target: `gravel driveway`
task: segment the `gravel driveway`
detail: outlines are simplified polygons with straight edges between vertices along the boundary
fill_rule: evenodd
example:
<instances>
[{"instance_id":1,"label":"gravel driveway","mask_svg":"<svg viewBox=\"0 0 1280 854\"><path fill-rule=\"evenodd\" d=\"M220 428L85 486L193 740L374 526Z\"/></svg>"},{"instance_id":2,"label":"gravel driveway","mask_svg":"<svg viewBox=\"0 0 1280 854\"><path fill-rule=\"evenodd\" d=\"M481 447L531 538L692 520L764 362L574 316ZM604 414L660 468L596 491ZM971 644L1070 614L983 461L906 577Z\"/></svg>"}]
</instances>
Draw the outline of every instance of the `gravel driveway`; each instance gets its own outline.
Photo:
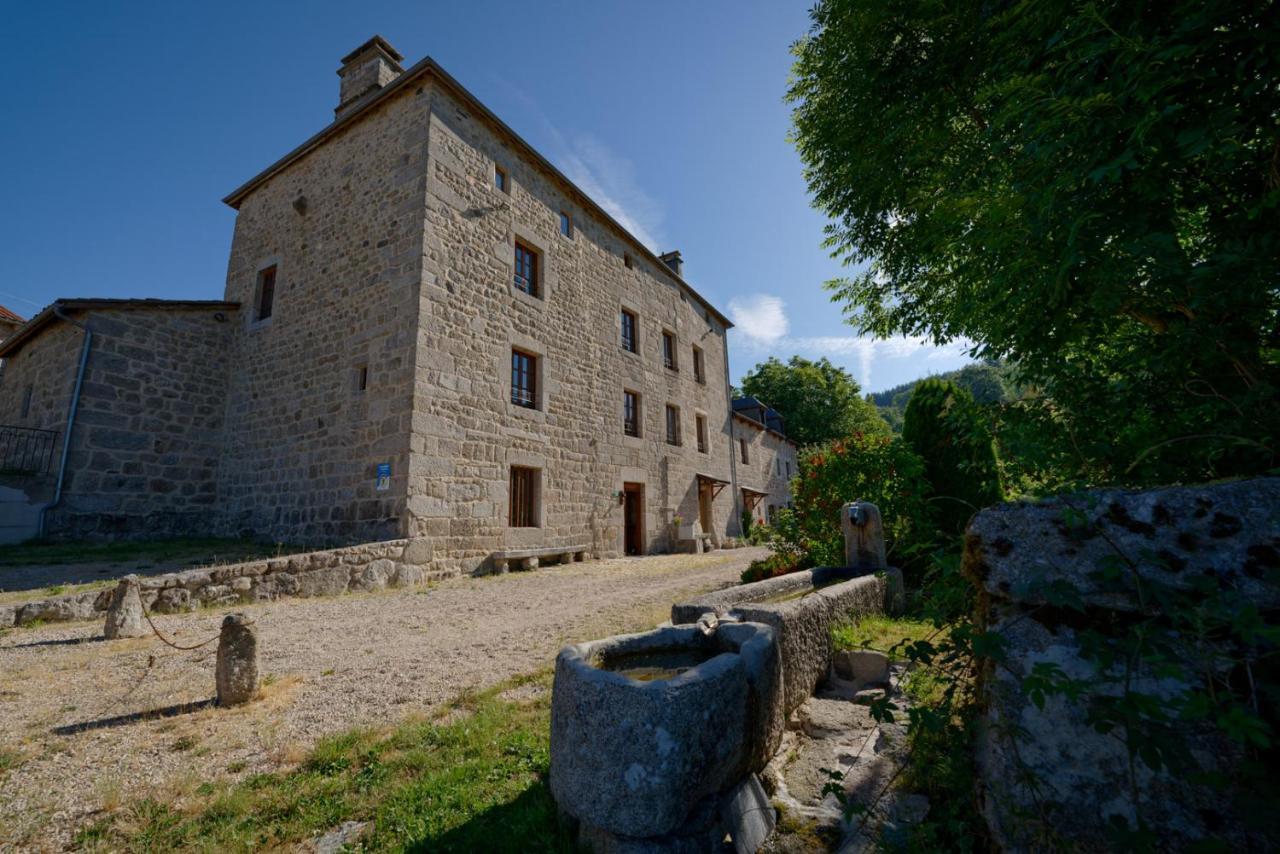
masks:
<instances>
[{"instance_id":1,"label":"gravel driveway","mask_svg":"<svg viewBox=\"0 0 1280 854\"><path fill-rule=\"evenodd\" d=\"M180 653L153 637L108 642L100 639L101 625L84 623L14 630L0 636L0 846L54 851L69 845L74 831L98 810L150 792L172 803L204 780L270 770L300 760L317 737L356 726L388 724L429 709L464 692L549 666L563 643L647 628L667 618L674 600L736 582L746 564L764 554L762 549L743 549L698 556L663 556L584 563L498 577L452 579L432 588L283 601L253 606L156 617L157 626L177 644L193 644L215 635L224 612L243 609L255 619L260 637L260 671L266 675L265 699L235 710L218 710L199 705L213 696L214 645ZM130 720L129 715L173 710L171 717ZM63 735L58 729L92 722L96 727Z\"/></svg>"}]
</instances>

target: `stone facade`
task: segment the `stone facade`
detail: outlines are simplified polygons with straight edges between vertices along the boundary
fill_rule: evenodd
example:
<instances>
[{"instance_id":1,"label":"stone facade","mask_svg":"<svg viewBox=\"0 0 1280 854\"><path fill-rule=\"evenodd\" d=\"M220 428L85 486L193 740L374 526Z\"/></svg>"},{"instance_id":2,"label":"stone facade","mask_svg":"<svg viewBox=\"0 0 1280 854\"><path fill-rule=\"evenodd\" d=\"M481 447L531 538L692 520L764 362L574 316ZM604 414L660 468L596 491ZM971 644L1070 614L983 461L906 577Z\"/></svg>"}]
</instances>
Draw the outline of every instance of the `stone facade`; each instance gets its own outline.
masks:
<instances>
[{"instance_id":1,"label":"stone facade","mask_svg":"<svg viewBox=\"0 0 1280 854\"><path fill-rule=\"evenodd\" d=\"M741 501L752 510L753 518L760 523L768 523L777 509L791 507L790 480L798 472L798 447L777 430L766 427L751 417L736 413L732 417L733 452L736 456L737 483L742 492Z\"/></svg>"},{"instance_id":2,"label":"stone facade","mask_svg":"<svg viewBox=\"0 0 1280 854\"><path fill-rule=\"evenodd\" d=\"M436 570L481 571L502 550L581 545L597 557L674 548L682 525L695 521L714 544L740 534L740 482L783 506L795 449L778 433L743 426L742 433L758 450L742 481L728 396L727 319L683 281L677 255L660 258L645 248L428 58L402 73L395 50L378 38L346 57L339 117L329 127L226 199L238 211L223 304L186 312L156 311L140 323L163 327L224 315L192 349L189 375L174 361L142 362L158 343L141 342L126 317L144 318L137 310L93 316L89 325L104 324L102 359L72 447L76 451L65 509L50 515L58 534L144 534L134 521L169 513L170 527L322 544L423 536L433 542ZM65 412L80 333L72 325L53 323L15 349L21 361L38 346L57 355L43 361L51 412ZM511 467L533 468L534 526L509 524ZM537 392L533 408L512 404L512 349L536 357ZM514 287L515 242L536 252L540 292L532 296ZM126 412L149 384L169 384L168 419ZM150 444L150 428L199 430L177 449ZM639 395L639 436L624 433L624 390ZM9 423L18 383L0 381L0 423ZM637 320L637 352L622 347L622 311ZM664 332L674 339L675 366L664 364ZM668 442L668 406L676 408L674 433ZM183 519L192 504L200 518Z\"/></svg>"}]
</instances>

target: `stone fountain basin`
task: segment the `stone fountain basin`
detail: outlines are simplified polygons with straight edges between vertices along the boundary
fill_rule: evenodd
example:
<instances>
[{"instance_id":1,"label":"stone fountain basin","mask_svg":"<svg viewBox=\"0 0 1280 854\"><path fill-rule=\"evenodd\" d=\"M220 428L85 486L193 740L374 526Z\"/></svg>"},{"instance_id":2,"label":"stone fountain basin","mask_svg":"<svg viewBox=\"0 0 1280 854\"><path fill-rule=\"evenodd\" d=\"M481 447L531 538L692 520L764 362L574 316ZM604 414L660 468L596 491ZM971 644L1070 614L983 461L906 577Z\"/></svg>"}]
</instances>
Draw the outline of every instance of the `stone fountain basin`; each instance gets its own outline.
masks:
<instances>
[{"instance_id":1,"label":"stone fountain basin","mask_svg":"<svg viewBox=\"0 0 1280 854\"><path fill-rule=\"evenodd\" d=\"M902 596L902 578L900 570L892 568L883 572L859 574L853 569L827 567L789 574L708 594L692 602L675 604L672 610L672 622L677 625L696 622L703 614L709 613L741 621L771 626L776 631L782 660L784 712L787 717L805 702L828 672L832 654L831 629L835 624L869 614L880 614L895 611Z\"/></svg>"},{"instance_id":2,"label":"stone fountain basin","mask_svg":"<svg viewBox=\"0 0 1280 854\"><path fill-rule=\"evenodd\" d=\"M676 626L564 647L557 658L552 700L550 784L559 808L587 825L628 837L656 837L678 830L700 801L728 790L746 774L763 768L780 744L783 726L780 658L773 629L763 624L721 624L710 637L694 626Z\"/></svg>"}]
</instances>

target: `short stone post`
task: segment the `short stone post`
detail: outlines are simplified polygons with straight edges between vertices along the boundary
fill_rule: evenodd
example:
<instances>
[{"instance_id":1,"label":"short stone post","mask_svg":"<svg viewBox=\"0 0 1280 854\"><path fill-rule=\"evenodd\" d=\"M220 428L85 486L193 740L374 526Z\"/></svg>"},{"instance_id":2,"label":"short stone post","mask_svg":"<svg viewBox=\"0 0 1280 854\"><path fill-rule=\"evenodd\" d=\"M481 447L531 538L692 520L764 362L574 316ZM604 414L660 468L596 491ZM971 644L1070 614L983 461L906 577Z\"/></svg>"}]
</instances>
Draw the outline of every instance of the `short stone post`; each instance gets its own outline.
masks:
<instances>
[{"instance_id":1,"label":"short stone post","mask_svg":"<svg viewBox=\"0 0 1280 854\"><path fill-rule=\"evenodd\" d=\"M845 566L864 572L876 572L888 569L881 515L877 506L869 502L855 501L843 505L841 513L841 523L845 544Z\"/></svg>"},{"instance_id":2,"label":"short stone post","mask_svg":"<svg viewBox=\"0 0 1280 854\"><path fill-rule=\"evenodd\" d=\"M113 592L107 611L104 626L104 636L109 639L140 637L149 633L145 624L138 576L133 574L122 577Z\"/></svg>"},{"instance_id":3,"label":"short stone post","mask_svg":"<svg viewBox=\"0 0 1280 854\"><path fill-rule=\"evenodd\" d=\"M234 706L249 702L257 696L259 686L256 631L251 620L243 613L228 614L222 622L216 660L216 701L219 706Z\"/></svg>"}]
</instances>

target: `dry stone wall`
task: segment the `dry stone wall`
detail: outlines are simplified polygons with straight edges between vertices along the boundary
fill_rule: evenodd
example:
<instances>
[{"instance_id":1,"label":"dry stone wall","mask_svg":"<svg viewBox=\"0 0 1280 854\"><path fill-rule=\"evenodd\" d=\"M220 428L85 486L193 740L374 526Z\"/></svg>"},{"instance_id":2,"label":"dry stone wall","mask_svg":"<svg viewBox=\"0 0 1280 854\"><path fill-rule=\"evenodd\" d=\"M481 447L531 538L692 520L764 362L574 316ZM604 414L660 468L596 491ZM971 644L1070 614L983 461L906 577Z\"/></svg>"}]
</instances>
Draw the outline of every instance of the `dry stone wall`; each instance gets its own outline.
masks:
<instances>
[{"instance_id":1,"label":"dry stone wall","mask_svg":"<svg viewBox=\"0 0 1280 854\"><path fill-rule=\"evenodd\" d=\"M143 605L155 613L181 613L205 606L271 601L290 596L307 597L413 586L455 575L455 571L438 567L430 543L420 539L398 539L235 564L192 569L176 573L139 577L138 584ZM14 605L0 605L0 628L37 622L57 622L100 618L107 612L115 589L109 587Z\"/></svg>"}]
</instances>

